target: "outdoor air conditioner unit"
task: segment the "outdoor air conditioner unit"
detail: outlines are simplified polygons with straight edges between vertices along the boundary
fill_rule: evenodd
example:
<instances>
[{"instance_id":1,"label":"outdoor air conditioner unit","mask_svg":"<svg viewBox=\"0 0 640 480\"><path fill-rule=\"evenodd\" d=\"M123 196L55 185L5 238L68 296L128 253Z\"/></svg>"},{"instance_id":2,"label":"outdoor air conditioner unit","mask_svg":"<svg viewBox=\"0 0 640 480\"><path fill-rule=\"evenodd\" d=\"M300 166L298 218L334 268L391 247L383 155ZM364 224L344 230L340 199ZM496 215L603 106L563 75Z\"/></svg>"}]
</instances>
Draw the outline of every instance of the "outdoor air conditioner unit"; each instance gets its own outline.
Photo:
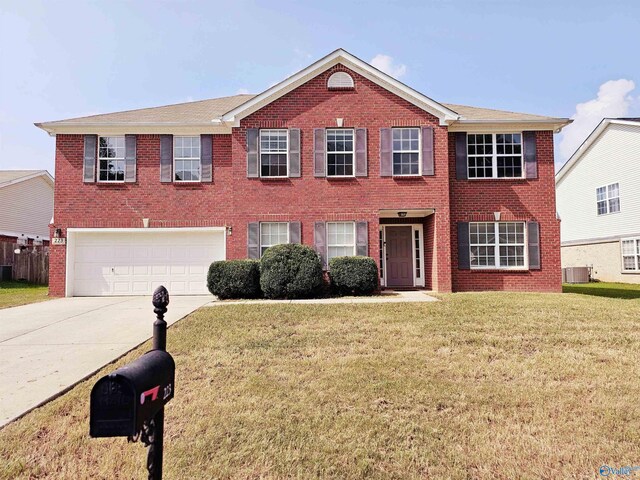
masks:
<instances>
[{"instance_id":1,"label":"outdoor air conditioner unit","mask_svg":"<svg viewBox=\"0 0 640 480\"><path fill-rule=\"evenodd\" d=\"M590 267L567 267L562 269L562 279L563 283L575 284L580 283L589 283L590 279Z\"/></svg>"}]
</instances>

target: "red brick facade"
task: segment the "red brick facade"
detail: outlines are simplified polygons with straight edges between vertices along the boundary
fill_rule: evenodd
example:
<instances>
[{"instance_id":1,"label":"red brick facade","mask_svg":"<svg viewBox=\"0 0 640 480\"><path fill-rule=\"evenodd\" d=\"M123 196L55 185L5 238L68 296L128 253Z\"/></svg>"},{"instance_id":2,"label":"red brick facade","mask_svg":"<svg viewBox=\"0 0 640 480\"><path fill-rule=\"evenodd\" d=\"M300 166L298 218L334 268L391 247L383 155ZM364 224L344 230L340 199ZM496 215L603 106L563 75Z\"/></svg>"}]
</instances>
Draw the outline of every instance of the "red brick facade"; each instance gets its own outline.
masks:
<instances>
[{"instance_id":1,"label":"red brick facade","mask_svg":"<svg viewBox=\"0 0 640 480\"><path fill-rule=\"evenodd\" d=\"M55 228L81 227L142 228L142 218L150 218L150 227L192 227L223 226L232 227L232 235L227 237L227 259L244 258L247 254L247 223L261 221L301 221L303 244L313 245L314 222L337 220L368 221L369 256L380 259L379 231L381 209L435 209L435 214L412 221L424 225L425 287L439 291L496 290L560 291L559 226L555 216L552 132L544 131L537 133L539 180L509 180L459 181L455 179L455 157L451 134L435 117L354 72L355 90L330 91L326 87L328 75L347 68L337 65L242 120L230 135L213 135L213 182L192 184L160 183L159 163L160 135L137 135L137 178L135 183L117 184L83 183L83 135L56 135ZM540 224L542 269L535 271L521 272L457 270L456 222L492 218L494 210L503 212L503 219L537 220ZM336 118L344 118L344 127L367 128L368 176L334 179L313 177L313 128L336 127ZM247 178L246 128L301 128L301 177L280 179ZM433 126L435 175L406 178L380 176L380 127ZM52 295L65 295L65 246L52 246L50 260L50 290Z\"/></svg>"}]
</instances>

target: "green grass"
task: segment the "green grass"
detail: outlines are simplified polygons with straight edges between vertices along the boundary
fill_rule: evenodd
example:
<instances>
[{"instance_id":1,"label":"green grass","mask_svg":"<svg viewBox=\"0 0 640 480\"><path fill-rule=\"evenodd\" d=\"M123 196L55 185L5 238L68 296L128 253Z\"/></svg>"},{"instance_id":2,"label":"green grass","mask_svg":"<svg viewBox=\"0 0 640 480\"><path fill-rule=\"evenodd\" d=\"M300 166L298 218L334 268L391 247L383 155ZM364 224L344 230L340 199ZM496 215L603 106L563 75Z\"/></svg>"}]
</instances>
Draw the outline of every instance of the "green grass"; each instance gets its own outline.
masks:
<instances>
[{"instance_id":1,"label":"green grass","mask_svg":"<svg viewBox=\"0 0 640 480\"><path fill-rule=\"evenodd\" d=\"M594 283L578 284L567 284L563 285L563 293L574 293L578 294L599 296L611 298L634 299L640 298L640 284L615 283L611 282L592 282Z\"/></svg>"},{"instance_id":2,"label":"green grass","mask_svg":"<svg viewBox=\"0 0 640 480\"><path fill-rule=\"evenodd\" d=\"M166 409L165 479L262 478L419 479L597 478L600 465L636 465L640 460L640 379L640 302L593 296L495 293L442 295L442 302L413 304L289 305L232 305L201 309L168 330L168 347L177 363L176 394ZM97 376L0 431L0 478L145 478L145 449L139 444L128 444L124 438L91 440L88 436L89 392ZM99 373L103 375L151 348L148 343Z\"/></svg>"},{"instance_id":3,"label":"green grass","mask_svg":"<svg viewBox=\"0 0 640 480\"><path fill-rule=\"evenodd\" d=\"M0 309L49 300L47 286L37 285L15 281L0 281Z\"/></svg>"}]
</instances>

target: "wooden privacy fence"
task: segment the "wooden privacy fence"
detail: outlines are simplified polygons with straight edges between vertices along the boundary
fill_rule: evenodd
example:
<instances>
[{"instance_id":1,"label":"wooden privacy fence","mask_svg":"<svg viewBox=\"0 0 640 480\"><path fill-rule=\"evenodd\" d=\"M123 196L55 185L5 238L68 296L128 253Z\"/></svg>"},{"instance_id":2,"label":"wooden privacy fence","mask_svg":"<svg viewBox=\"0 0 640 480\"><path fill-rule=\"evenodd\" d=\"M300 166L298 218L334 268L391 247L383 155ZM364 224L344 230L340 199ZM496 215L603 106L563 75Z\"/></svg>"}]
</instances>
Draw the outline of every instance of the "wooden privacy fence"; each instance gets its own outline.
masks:
<instances>
[{"instance_id":1,"label":"wooden privacy fence","mask_svg":"<svg viewBox=\"0 0 640 480\"><path fill-rule=\"evenodd\" d=\"M21 253L17 254L13 251L19 246L17 244L9 242L0 242L0 266L12 266L12 280L25 280L29 282L44 285L48 285L49 271L49 247L28 245Z\"/></svg>"}]
</instances>

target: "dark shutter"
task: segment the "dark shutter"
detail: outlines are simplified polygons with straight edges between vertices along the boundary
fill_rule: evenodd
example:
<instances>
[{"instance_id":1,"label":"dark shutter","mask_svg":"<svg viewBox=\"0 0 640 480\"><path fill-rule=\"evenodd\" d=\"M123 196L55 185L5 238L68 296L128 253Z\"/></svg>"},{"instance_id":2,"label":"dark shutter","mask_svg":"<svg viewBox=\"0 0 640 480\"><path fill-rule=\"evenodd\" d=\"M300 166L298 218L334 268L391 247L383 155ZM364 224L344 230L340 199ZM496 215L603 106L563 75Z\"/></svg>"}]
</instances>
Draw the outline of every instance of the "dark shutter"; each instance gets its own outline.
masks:
<instances>
[{"instance_id":1,"label":"dark shutter","mask_svg":"<svg viewBox=\"0 0 640 480\"><path fill-rule=\"evenodd\" d=\"M528 238L528 249L529 265L529 269L541 269L540 251L539 236L539 226L538 222L527 222Z\"/></svg>"},{"instance_id":2,"label":"dark shutter","mask_svg":"<svg viewBox=\"0 0 640 480\"><path fill-rule=\"evenodd\" d=\"M393 172L392 149L392 128L380 128L380 176L384 177L388 176L392 176Z\"/></svg>"},{"instance_id":3,"label":"dark shutter","mask_svg":"<svg viewBox=\"0 0 640 480\"><path fill-rule=\"evenodd\" d=\"M470 269L470 260L469 237L469 222L458 222L458 269Z\"/></svg>"},{"instance_id":4,"label":"dark shutter","mask_svg":"<svg viewBox=\"0 0 640 480\"><path fill-rule=\"evenodd\" d=\"M523 138L525 178L532 179L538 178L537 167L536 140L536 132L532 131L523 132Z\"/></svg>"},{"instance_id":5,"label":"dark shutter","mask_svg":"<svg viewBox=\"0 0 640 480\"><path fill-rule=\"evenodd\" d=\"M430 176L434 175L434 134L433 127L428 126L426 127L422 127L422 176Z\"/></svg>"},{"instance_id":6,"label":"dark shutter","mask_svg":"<svg viewBox=\"0 0 640 480\"><path fill-rule=\"evenodd\" d=\"M355 176L360 177L367 176L367 130L364 128L357 128L355 131Z\"/></svg>"},{"instance_id":7,"label":"dark shutter","mask_svg":"<svg viewBox=\"0 0 640 480\"><path fill-rule=\"evenodd\" d=\"M136 135L125 135L125 182L132 183L136 181Z\"/></svg>"},{"instance_id":8,"label":"dark shutter","mask_svg":"<svg viewBox=\"0 0 640 480\"><path fill-rule=\"evenodd\" d=\"M200 136L201 148L201 182L212 182L212 164L213 160L212 158L213 140L212 142L213 136L210 134L205 134Z\"/></svg>"},{"instance_id":9,"label":"dark shutter","mask_svg":"<svg viewBox=\"0 0 640 480\"><path fill-rule=\"evenodd\" d=\"M160 178L161 182L172 182L173 150L173 135L160 135Z\"/></svg>"},{"instance_id":10,"label":"dark shutter","mask_svg":"<svg viewBox=\"0 0 640 480\"><path fill-rule=\"evenodd\" d=\"M97 135L84 135L84 149L83 172L83 181L86 183L95 182L96 178L96 165L97 143Z\"/></svg>"},{"instance_id":11,"label":"dark shutter","mask_svg":"<svg viewBox=\"0 0 640 480\"><path fill-rule=\"evenodd\" d=\"M467 148L467 136L466 132L455 132L455 143L456 165L456 179L468 179Z\"/></svg>"},{"instance_id":12,"label":"dark shutter","mask_svg":"<svg viewBox=\"0 0 640 480\"><path fill-rule=\"evenodd\" d=\"M255 178L259 177L259 129L250 128L246 130L247 165L247 177L251 178Z\"/></svg>"},{"instance_id":13,"label":"dark shutter","mask_svg":"<svg viewBox=\"0 0 640 480\"><path fill-rule=\"evenodd\" d=\"M314 245L316 252L320 255L323 267L325 270L327 267L327 258L326 235L326 226L325 222L315 222L314 227Z\"/></svg>"},{"instance_id":14,"label":"dark shutter","mask_svg":"<svg viewBox=\"0 0 640 480\"><path fill-rule=\"evenodd\" d=\"M361 256L368 256L368 223L365 221L361 221L356 223L356 255Z\"/></svg>"},{"instance_id":15,"label":"dark shutter","mask_svg":"<svg viewBox=\"0 0 640 480\"><path fill-rule=\"evenodd\" d=\"M289 222L289 243L294 244L301 244L301 222Z\"/></svg>"},{"instance_id":16,"label":"dark shutter","mask_svg":"<svg viewBox=\"0 0 640 480\"><path fill-rule=\"evenodd\" d=\"M325 177L326 175L325 171L326 163L325 155L326 145L325 128L318 128L314 130L314 177Z\"/></svg>"},{"instance_id":17,"label":"dark shutter","mask_svg":"<svg viewBox=\"0 0 640 480\"><path fill-rule=\"evenodd\" d=\"M301 176L300 153L300 129L294 128L289 129L289 177L296 178Z\"/></svg>"},{"instance_id":18,"label":"dark shutter","mask_svg":"<svg viewBox=\"0 0 640 480\"><path fill-rule=\"evenodd\" d=\"M247 255L249 259L258 259L261 257L260 252L260 226L259 222L253 222L248 224L247 247Z\"/></svg>"}]
</instances>

